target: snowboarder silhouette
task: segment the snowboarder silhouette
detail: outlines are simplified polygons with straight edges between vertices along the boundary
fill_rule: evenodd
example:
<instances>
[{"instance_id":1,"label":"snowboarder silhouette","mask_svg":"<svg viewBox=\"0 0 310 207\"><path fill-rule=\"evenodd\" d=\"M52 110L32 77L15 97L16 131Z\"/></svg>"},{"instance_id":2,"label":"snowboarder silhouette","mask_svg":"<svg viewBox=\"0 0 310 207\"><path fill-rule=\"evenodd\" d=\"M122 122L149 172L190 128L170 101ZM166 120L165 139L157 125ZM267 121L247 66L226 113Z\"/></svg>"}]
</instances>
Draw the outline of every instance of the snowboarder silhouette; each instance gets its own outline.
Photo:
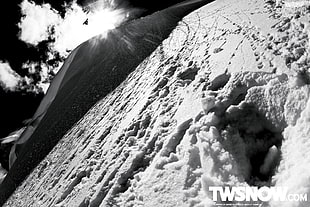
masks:
<instances>
[{"instance_id":1,"label":"snowboarder silhouette","mask_svg":"<svg viewBox=\"0 0 310 207\"><path fill-rule=\"evenodd\" d=\"M88 17L83 23L83 25L88 25Z\"/></svg>"}]
</instances>

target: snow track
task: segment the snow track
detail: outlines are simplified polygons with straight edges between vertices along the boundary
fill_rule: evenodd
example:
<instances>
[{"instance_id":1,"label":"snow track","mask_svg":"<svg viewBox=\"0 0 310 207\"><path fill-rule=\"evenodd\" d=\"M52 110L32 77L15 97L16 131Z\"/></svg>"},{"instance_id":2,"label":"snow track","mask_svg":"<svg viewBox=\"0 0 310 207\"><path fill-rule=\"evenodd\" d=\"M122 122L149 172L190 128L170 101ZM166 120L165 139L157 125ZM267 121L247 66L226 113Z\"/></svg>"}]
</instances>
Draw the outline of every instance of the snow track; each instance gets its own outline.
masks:
<instances>
[{"instance_id":1,"label":"snow track","mask_svg":"<svg viewBox=\"0 0 310 207\"><path fill-rule=\"evenodd\" d=\"M138 67L120 86L94 106L61 140L52 151L30 175L7 202L5 206L75 206L83 207L116 206L212 206L208 186L289 186L289 191L296 193L309 193L310 123L310 95L308 63L309 41L305 21L310 15L306 10L285 8L283 4L276 5L274 1L219 0L202 7L184 18L170 36L147 58ZM266 206L309 206L309 202L279 203L269 202Z\"/></svg>"}]
</instances>

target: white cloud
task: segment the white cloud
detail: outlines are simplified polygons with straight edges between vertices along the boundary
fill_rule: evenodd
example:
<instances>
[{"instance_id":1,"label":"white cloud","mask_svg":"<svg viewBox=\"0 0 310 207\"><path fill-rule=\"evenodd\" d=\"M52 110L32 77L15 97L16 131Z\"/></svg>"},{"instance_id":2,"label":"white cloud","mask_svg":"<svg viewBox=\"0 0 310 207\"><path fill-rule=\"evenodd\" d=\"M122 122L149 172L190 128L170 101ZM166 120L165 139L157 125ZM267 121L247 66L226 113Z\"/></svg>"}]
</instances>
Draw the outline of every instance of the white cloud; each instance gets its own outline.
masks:
<instances>
[{"instance_id":1,"label":"white cloud","mask_svg":"<svg viewBox=\"0 0 310 207\"><path fill-rule=\"evenodd\" d=\"M46 63L36 62L32 61L28 61L24 63L23 62L22 69L23 69L28 71L28 75L22 78L24 85L21 86L21 89L37 93L42 93L40 92L46 93L52 79L54 77L53 72L57 72L60 69L61 65L55 66L51 66ZM40 79L37 79L39 75Z\"/></svg>"},{"instance_id":2,"label":"white cloud","mask_svg":"<svg viewBox=\"0 0 310 207\"><path fill-rule=\"evenodd\" d=\"M94 36L105 33L118 25L126 19L126 12L121 9L111 9L112 5L107 3L106 1L99 1L88 6L87 9L90 11L86 12L82 7L78 5L75 1L66 6L64 18L48 4L37 5L33 2L29 2L28 0L24 0L21 5L20 4L23 17L18 25L20 29L20 39L30 44L35 45L44 40L46 40L50 37L54 38L55 42L50 44L50 50L58 52L63 56L67 56L69 51L73 49L83 42ZM50 30L53 28L53 32Z\"/></svg>"},{"instance_id":3,"label":"white cloud","mask_svg":"<svg viewBox=\"0 0 310 207\"><path fill-rule=\"evenodd\" d=\"M35 45L44 40L48 39L49 35L49 30L52 25L58 24L61 20L60 16L56 10L53 10L49 4L37 5L33 2L25 0L20 4L23 17L18 25L21 30L20 35L20 39L30 44Z\"/></svg>"},{"instance_id":4,"label":"white cloud","mask_svg":"<svg viewBox=\"0 0 310 207\"><path fill-rule=\"evenodd\" d=\"M6 62L4 62L0 61L0 83L4 89L11 90L15 90L18 85L19 81L20 83L21 77L14 71L13 71L9 64Z\"/></svg>"}]
</instances>

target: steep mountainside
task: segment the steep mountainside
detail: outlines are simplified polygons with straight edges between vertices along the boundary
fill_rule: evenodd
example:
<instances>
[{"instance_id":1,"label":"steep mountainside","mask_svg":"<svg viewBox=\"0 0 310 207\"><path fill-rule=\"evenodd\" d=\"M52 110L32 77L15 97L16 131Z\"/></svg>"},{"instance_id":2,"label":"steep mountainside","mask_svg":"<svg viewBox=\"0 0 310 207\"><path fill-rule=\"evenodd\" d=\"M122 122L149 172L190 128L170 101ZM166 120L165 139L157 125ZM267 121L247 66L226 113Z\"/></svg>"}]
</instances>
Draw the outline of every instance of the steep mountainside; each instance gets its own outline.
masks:
<instances>
[{"instance_id":1,"label":"steep mountainside","mask_svg":"<svg viewBox=\"0 0 310 207\"><path fill-rule=\"evenodd\" d=\"M309 36L309 27L310 11L308 6L295 7L287 2L267 0L219 0L202 7L183 18L167 39L129 75L124 82L93 106L91 110L70 129L48 155L17 189L4 206L140 206L212 206L212 194L209 190L208 186L287 186L290 193L303 194L310 193L310 119ZM256 203L251 206L309 206L309 201L297 202L281 202L271 201L264 203Z\"/></svg>"},{"instance_id":2,"label":"steep mountainside","mask_svg":"<svg viewBox=\"0 0 310 207\"><path fill-rule=\"evenodd\" d=\"M57 75L47 93L29 124L14 147L17 158L0 186L0 206L8 198L15 189L33 169L53 148L71 127L82 118L93 105L112 91L122 83L130 73L166 39L181 19L192 11L206 4L209 0L191 0L176 5L155 13L146 17L125 23L107 34L105 38L100 35L85 42L75 49Z\"/></svg>"}]
</instances>

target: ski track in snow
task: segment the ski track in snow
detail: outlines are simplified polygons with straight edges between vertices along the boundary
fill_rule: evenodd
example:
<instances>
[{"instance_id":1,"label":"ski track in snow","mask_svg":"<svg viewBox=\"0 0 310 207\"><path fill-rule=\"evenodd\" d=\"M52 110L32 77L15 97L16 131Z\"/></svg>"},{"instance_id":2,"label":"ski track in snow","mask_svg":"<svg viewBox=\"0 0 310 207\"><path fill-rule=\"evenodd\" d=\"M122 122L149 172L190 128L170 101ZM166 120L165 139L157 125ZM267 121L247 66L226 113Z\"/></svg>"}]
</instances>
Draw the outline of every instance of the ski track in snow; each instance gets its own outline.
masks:
<instances>
[{"instance_id":1,"label":"ski track in snow","mask_svg":"<svg viewBox=\"0 0 310 207\"><path fill-rule=\"evenodd\" d=\"M306 20L310 14L305 10L292 10L272 1L220 0L202 7L184 18L173 32L153 54L142 62L136 70L115 90L95 105L65 136L8 200L5 206L76 206L80 207L115 206L211 206L210 201L211 197L208 187L214 185L261 186L265 185L289 186L289 192L300 193L310 193L309 141L310 121L309 80L303 71L309 63L309 44ZM309 203L288 203L281 206L309 206ZM276 203L269 203L270 207L280 205Z\"/></svg>"}]
</instances>

